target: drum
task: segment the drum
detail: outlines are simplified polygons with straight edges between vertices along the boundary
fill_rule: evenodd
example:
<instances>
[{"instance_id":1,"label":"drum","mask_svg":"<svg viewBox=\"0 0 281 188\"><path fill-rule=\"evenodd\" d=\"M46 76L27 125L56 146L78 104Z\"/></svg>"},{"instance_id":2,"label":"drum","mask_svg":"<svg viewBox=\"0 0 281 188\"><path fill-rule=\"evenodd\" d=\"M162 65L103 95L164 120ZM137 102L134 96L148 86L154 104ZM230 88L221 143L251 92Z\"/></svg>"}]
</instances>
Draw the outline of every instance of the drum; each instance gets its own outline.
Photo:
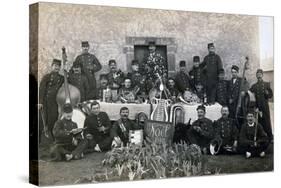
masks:
<instances>
[{"instance_id":1,"label":"drum","mask_svg":"<svg viewBox=\"0 0 281 188\"><path fill-rule=\"evenodd\" d=\"M72 121L76 123L77 123L78 128L84 128L84 122L86 118L85 114L79 109L75 108L74 107L73 112Z\"/></svg>"},{"instance_id":2,"label":"drum","mask_svg":"<svg viewBox=\"0 0 281 188\"><path fill-rule=\"evenodd\" d=\"M138 145L142 145L143 141L143 130L130 130L129 133L129 142L132 144Z\"/></svg>"}]
</instances>

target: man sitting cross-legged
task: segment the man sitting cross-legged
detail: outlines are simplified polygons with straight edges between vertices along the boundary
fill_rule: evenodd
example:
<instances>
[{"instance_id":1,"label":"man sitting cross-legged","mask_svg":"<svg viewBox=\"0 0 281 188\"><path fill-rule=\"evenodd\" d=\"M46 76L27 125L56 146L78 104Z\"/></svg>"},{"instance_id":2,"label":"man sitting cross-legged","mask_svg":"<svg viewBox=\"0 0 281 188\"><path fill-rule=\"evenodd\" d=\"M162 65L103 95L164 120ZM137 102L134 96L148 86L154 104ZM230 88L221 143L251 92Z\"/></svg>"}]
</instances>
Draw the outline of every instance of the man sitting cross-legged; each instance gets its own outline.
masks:
<instances>
[{"instance_id":1,"label":"man sitting cross-legged","mask_svg":"<svg viewBox=\"0 0 281 188\"><path fill-rule=\"evenodd\" d=\"M82 153L85 147L85 143L83 139L81 134L82 130L78 128L76 123L71 120L73 114L73 110L71 104L68 103L64 105L63 110L63 118L57 121L54 126L53 133L55 140L55 144L51 149L51 154L56 158L53 158L53 160L58 161L65 159L68 161L72 159L78 159L82 157L83 157L83 153Z\"/></svg>"},{"instance_id":2,"label":"man sitting cross-legged","mask_svg":"<svg viewBox=\"0 0 281 188\"><path fill-rule=\"evenodd\" d=\"M137 125L133 121L128 118L129 114L129 109L126 107L122 107L120 110L120 114L121 118L114 123L113 126L111 130L111 134L114 139L113 138L112 146L114 147L121 146L121 144L122 142L125 147L129 141L129 131L131 130L135 130L139 129Z\"/></svg>"}]
</instances>

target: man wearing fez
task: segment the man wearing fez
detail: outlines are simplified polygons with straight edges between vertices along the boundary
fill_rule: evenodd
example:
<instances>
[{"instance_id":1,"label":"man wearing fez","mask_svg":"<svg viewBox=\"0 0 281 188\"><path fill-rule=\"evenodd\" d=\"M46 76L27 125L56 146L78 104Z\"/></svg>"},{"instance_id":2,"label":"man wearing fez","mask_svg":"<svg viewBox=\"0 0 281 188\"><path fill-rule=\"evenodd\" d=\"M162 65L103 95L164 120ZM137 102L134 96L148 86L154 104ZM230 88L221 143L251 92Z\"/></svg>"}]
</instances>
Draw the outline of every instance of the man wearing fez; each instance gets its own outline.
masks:
<instances>
[{"instance_id":1,"label":"man wearing fez","mask_svg":"<svg viewBox=\"0 0 281 188\"><path fill-rule=\"evenodd\" d=\"M165 61L164 57L160 56L162 55L156 52L156 46L154 41L150 41L149 44L149 53L145 60L143 70L149 80L153 82L160 76L162 78L167 78L168 75L167 70L165 66Z\"/></svg>"},{"instance_id":2,"label":"man wearing fez","mask_svg":"<svg viewBox=\"0 0 281 188\"><path fill-rule=\"evenodd\" d=\"M89 91L87 95L87 99L92 99L96 98L96 82L95 73L99 71L102 67L99 61L96 57L96 56L90 53L89 52L89 46L90 48L88 41L84 41L81 43L82 47L82 54L76 57L75 61L81 63L82 67L82 72L87 78L89 86Z\"/></svg>"},{"instance_id":3,"label":"man wearing fez","mask_svg":"<svg viewBox=\"0 0 281 188\"><path fill-rule=\"evenodd\" d=\"M114 102L118 100L118 94L117 96L118 90L121 86L124 80L124 73L120 70L117 69L117 64L115 60L114 59L110 59L108 64L110 69L109 73L106 74L107 76L109 86L112 92L112 99Z\"/></svg>"},{"instance_id":4,"label":"man wearing fez","mask_svg":"<svg viewBox=\"0 0 281 188\"><path fill-rule=\"evenodd\" d=\"M203 105L199 105L197 108L198 119L192 123L191 127L188 131L187 134L188 140L189 140L191 144L196 144L201 147L202 150L204 154L207 154L210 143L213 139L214 137L214 133L213 124L211 120L205 117L206 111L205 106Z\"/></svg>"},{"instance_id":5,"label":"man wearing fez","mask_svg":"<svg viewBox=\"0 0 281 188\"><path fill-rule=\"evenodd\" d=\"M209 53L204 59L201 65L205 70L206 72L206 85L207 99L207 103L211 104L215 103L216 95L216 87L218 80L219 70L223 68L222 63L220 56L215 53L215 47L213 43L209 43L208 45L208 49Z\"/></svg>"},{"instance_id":6,"label":"man wearing fez","mask_svg":"<svg viewBox=\"0 0 281 188\"><path fill-rule=\"evenodd\" d=\"M89 92L89 86L87 77L83 74L82 73L82 64L80 62L74 61L76 62L73 62L72 68L69 74L68 81L69 79L69 83L73 85L79 89L81 97L81 102L87 100L87 95Z\"/></svg>"},{"instance_id":7,"label":"man wearing fez","mask_svg":"<svg viewBox=\"0 0 281 188\"><path fill-rule=\"evenodd\" d=\"M61 61L57 59L53 59L52 66L52 71L44 76L41 81L39 89L39 105L40 111L41 109L43 113L43 117L45 121L45 128L49 130L44 130L46 134L51 134L48 136L52 136L52 131L54 124L58 118L58 106L56 100L57 93L59 89L62 85L64 81L64 80L63 76L59 74L59 73L61 66Z\"/></svg>"},{"instance_id":8,"label":"man wearing fez","mask_svg":"<svg viewBox=\"0 0 281 188\"><path fill-rule=\"evenodd\" d=\"M240 151L246 155L246 158L250 158L251 156L255 156L259 155L260 157L264 157L265 155L265 150L267 149L268 145L268 138L266 134L263 129L262 125L261 125L255 121L255 112L251 109L247 114L247 122L243 124L240 132L239 139L239 144Z\"/></svg>"},{"instance_id":9,"label":"man wearing fez","mask_svg":"<svg viewBox=\"0 0 281 188\"><path fill-rule=\"evenodd\" d=\"M111 148L112 138L110 135L111 123L109 118L106 112L104 112L100 111L100 105L97 101L93 101L91 105L91 113L90 115L86 117L84 125L85 130L84 133L85 139L86 137L87 146L86 148L91 151L93 150L98 152L110 150Z\"/></svg>"},{"instance_id":10,"label":"man wearing fez","mask_svg":"<svg viewBox=\"0 0 281 188\"><path fill-rule=\"evenodd\" d=\"M198 56L194 56L193 59L193 67L190 71L189 74L191 81L190 79L191 86L194 92L197 92L197 85L202 85L203 87L202 91L203 90L205 90L205 86L206 80L203 70L200 66L200 57Z\"/></svg>"},{"instance_id":11,"label":"man wearing fez","mask_svg":"<svg viewBox=\"0 0 281 188\"><path fill-rule=\"evenodd\" d=\"M263 71L262 69L258 69L256 73L257 81L256 83L251 86L250 91L254 93L256 100L256 106L261 113L261 117L259 118L259 122L263 127L268 136L271 141L273 141L273 137L271 125L270 116L270 112L268 102L269 99L273 97L273 93L270 87L270 83L268 82L263 81Z\"/></svg>"},{"instance_id":12,"label":"man wearing fez","mask_svg":"<svg viewBox=\"0 0 281 188\"><path fill-rule=\"evenodd\" d=\"M219 72L219 77L218 75L219 79L216 87L216 100L219 104L223 106L228 105L229 100L228 99L228 87L229 83L226 79L225 81L225 73L224 69L220 69Z\"/></svg>"},{"instance_id":13,"label":"man wearing fez","mask_svg":"<svg viewBox=\"0 0 281 188\"><path fill-rule=\"evenodd\" d=\"M191 88L190 84L190 80L189 76L186 72L186 62L182 60L181 62L180 60L179 67L180 71L176 74L175 81L176 86L181 93L183 94L185 91L190 89Z\"/></svg>"},{"instance_id":14,"label":"man wearing fez","mask_svg":"<svg viewBox=\"0 0 281 188\"><path fill-rule=\"evenodd\" d=\"M242 82L242 78L238 76L239 71L239 67L235 65L234 64L231 68L231 72L232 76L231 80L229 82L228 96L229 102L230 117L232 118L236 118L236 109L237 107L240 94L241 94L241 98L245 96L245 93L248 89L248 83L244 79L245 83L243 88L241 88L241 93L239 93ZM240 127L239 128L240 130Z\"/></svg>"},{"instance_id":15,"label":"man wearing fez","mask_svg":"<svg viewBox=\"0 0 281 188\"><path fill-rule=\"evenodd\" d=\"M129 131L131 130L135 130L139 129L136 123L131 120L128 118L129 114L129 109L126 107L122 107L120 110L120 114L121 118L114 123L111 130L111 136L113 139L112 146L115 147L121 146L122 143L125 147L129 142Z\"/></svg>"},{"instance_id":16,"label":"man wearing fez","mask_svg":"<svg viewBox=\"0 0 281 188\"><path fill-rule=\"evenodd\" d=\"M221 114L222 116L218 120L214 121L214 125L213 123L215 133L215 137L212 143L220 145L220 149L217 151L218 153L227 152L233 152L237 151L238 142L238 138L239 134L236 121L233 119L229 118L229 110L227 106L222 106L221 110Z\"/></svg>"},{"instance_id":17,"label":"man wearing fez","mask_svg":"<svg viewBox=\"0 0 281 188\"><path fill-rule=\"evenodd\" d=\"M57 120L54 127L53 132L53 133L55 140L55 144L51 149L51 154L55 156L53 160L60 161L64 159L68 161L72 159L79 159L83 157L83 153L82 153L85 147L85 143L82 138L82 130L79 130L77 125L76 123L72 121L73 110L71 105L72 104L68 103L63 106L63 114L62 119Z\"/></svg>"}]
</instances>

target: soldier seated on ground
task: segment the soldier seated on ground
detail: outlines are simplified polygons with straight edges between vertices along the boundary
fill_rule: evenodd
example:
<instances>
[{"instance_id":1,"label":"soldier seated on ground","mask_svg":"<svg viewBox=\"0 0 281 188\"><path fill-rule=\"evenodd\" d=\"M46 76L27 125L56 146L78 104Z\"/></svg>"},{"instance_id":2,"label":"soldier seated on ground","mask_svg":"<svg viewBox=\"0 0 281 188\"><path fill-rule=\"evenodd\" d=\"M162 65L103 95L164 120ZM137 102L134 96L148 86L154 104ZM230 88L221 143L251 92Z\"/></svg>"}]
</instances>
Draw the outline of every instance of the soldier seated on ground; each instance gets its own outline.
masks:
<instances>
[{"instance_id":1,"label":"soldier seated on ground","mask_svg":"<svg viewBox=\"0 0 281 188\"><path fill-rule=\"evenodd\" d=\"M85 147L85 142L83 141L81 133L82 133L82 129L78 129L77 124L70 119L72 119L73 111L71 104L70 105L69 103L64 105L63 110L63 118L57 121L54 126L53 133L55 140L55 144L51 149L51 155L54 156L53 160L58 161L65 159L68 161L72 159L79 159L83 157L83 153L82 153Z\"/></svg>"},{"instance_id":2,"label":"soldier seated on ground","mask_svg":"<svg viewBox=\"0 0 281 188\"><path fill-rule=\"evenodd\" d=\"M243 124L241 129L239 139L239 143L240 151L246 155L246 158L251 158L249 157L256 156L265 157L265 152L269 144L268 138L261 124L257 123L255 119L255 112L251 109L247 114L246 119L247 117L247 123Z\"/></svg>"},{"instance_id":3,"label":"soldier seated on ground","mask_svg":"<svg viewBox=\"0 0 281 188\"><path fill-rule=\"evenodd\" d=\"M206 154L208 153L208 149L212 140L213 140L214 136L213 122L209 119L205 117L206 111L204 104L197 107L197 109L198 119L192 123L191 128L188 130L187 135L188 139L191 144L195 144L201 147L203 153Z\"/></svg>"},{"instance_id":4,"label":"soldier seated on ground","mask_svg":"<svg viewBox=\"0 0 281 188\"><path fill-rule=\"evenodd\" d=\"M131 130L135 130L139 129L136 123L135 123L131 120L128 118L129 114L129 109L126 107L122 107L120 110L120 114L121 118L114 123L111 130L111 136L113 139L112 146L114 147L118 147L122 145L126 146L129 142L129 131Z\"/></svg>"},{"instance_id":5,"label":"soldier seated on ground","mask_svg":"<svg viewBox=\"0 0 281 188\"><path fill-rule=\"evenodd\" d=\"M229 110L227 106L222 106L221 111L222 117L215 121L214 124L215 137L213 141L211 142L210 149L211 154L213 155L221 153L234 153L237 151L238 139L238 134L237 122L233 119L229 118Z\"/></svg>"},{"instance_id":6,"label":"soldier seated on ground","mask_svg":"<svg viewBox=\"0 0 281 188\"><path fill-rule=\"evenodd\" d=\"M90 115L86 117L84 125L85 128L84 135L87 139L86 140L86 150L87 152L96 151L98 152L110 150L111 148L112 138L110 135L111 123L109 118L106 112L101 112L100 109L100 105L97 101L93 101L90 107L91 111Z\"/></svg>"}]
</instances>

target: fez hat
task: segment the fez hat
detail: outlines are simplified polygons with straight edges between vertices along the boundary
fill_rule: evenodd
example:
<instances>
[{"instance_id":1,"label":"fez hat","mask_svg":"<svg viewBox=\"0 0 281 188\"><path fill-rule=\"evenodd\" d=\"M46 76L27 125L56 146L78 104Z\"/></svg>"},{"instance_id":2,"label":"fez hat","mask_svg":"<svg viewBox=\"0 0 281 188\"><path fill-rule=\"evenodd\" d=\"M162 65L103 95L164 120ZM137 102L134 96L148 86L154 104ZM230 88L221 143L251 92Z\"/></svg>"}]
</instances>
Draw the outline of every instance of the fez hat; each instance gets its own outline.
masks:
<instances>
[{"instance_id":1,"label":"fez hat","mask_svg":"<svg viewBox=\"0 0 281 188\"><path fill-rule=\"evenodd\" d=\"M73 110L72 105L69 103L65 103L67 104L64 104L63 108L63 112L66 113L71 113Z\"/></svg>"},{"instance_id":2,"label":"fez hat","mask_svg":"<svg viewBox=\"0 0 281 188\"><path fill-rule=\"evenodd\" d=\"M89 47L89 45L88 41L82 41L81 44L82 47Z\"/></svg>"},{"instance_id":3,"label":"fez hat","mask_svg":"<svg viewBox=\"0 0 281 188\"><path fill-rule=\"evenodd\" d=\"M179 64L180 67L185 67L186 65L186 61L182 60L181 60Z\"/></svg>"},{"instance_id":4,"label":"fez hat","mask_svg":"<svg viewBox=\"0 0 281 188\"><path fill-rule=\"evenodd\" d=\"M231 69L233 69L237 71L238 72L239 71L239 67L235 65L232 65Z\"/></svg>"},{"instance_id":5,"label":"fez hat","mask_svg":"<svg viewBox=\"0 0 281 188\"><path fill-rule=\"evenodd\" d=\"M261 69L257 69L256 74L258 73L262 73L263 75L263 70Z\"/></svg>"},{"instance_id":6,"label":"fez hat","mask_svg":"<svg viewBox=\"0 0 281 188\"><path fill-rule=\"evenodd\" d=\"M115 63L116 65L116 61L114 59L110 59L108 65L112 65L110 64Z\"/></svg>"},{"instance_id":7,"label":"fez hat","mask_svg":"<svg viewBox=\"0 0 281 188\"><path fill-rule=\"evenodd\" d=\"M139 61L135 59L133 60L132 61L132 65L139 65Z\"/></svg>"},{"instance_id":8,"label":"fez hat","mask_svg":"<svg viewBox=\"0 0 281 188\"><path fill-rule=\"evenodd\" d=\"M105 79L107 80L108 79L106 74L101 74L100 76L100 80Z\"/></svg>"},{"instance_id":9,"label":"fez hat","mask_svg":"<svg viewBox=\"0 0 281 188\"><path fill-rule=\"evenodd\" d=\"M149 46L155 46L156 45L155 41L149 41L148 45L149 43Z\"/></svg>"},{"instance_id":10,"label":"fez hat","mask_svg":"<svg viewBox=\"0 0 281 188\"><path fill-rule=\"evenodd\" d=\"M208 43L208 48L214 47L214 44L212 43Z\"/></svg>"},{"instance_id":11,"label":"fez hat","mask_svg":"<svg viewBox=\"0 0 281 188\"><path fill-rule=\"evenodd\" d=\"M52 65L55 64L61 66L61 60L57 59L53 59Z\"/></svg>"},{"instance_id":12,"label":"fez hat","mask_svg":"<svg viewBox=\"0 0 281 188\"><path fill-rule=\"evenodd\" d=\"M198 56L194 56L193 58L193 62L200 62L200 57Z\"/></svg>"},{"instance_id":13,"label":"fez hat","mask_svg":"<svg viewBox=\"0 0 281 188\"><path fill-rule=\"evenodd\" d=\"M222 68L220 69L219 70L219 74L225 74L225 70Z\"/></svg>"},{"instance_id":14,"label":"fez hat","mask_svg":"<svg viewBox=\"0 0 281 188\"><path fill-rule=\"evenodd\" d=\"M197 111L201 109L201 111L202 109L205 113L206 109L204 105L199 105L196 110L197 110Z\"/></svg>"},{"instance_id":15,"label":"fez hat","mask_svg":"<svg viewBox=\"0 0 281 188\"><path fill-rule=\"evenodd\" d=\"M82 65L81 62L77 61L74 61L73 64L74 65L71 67L76 68L80 67L81 69Z\"/></svg>"}]
</instances>

